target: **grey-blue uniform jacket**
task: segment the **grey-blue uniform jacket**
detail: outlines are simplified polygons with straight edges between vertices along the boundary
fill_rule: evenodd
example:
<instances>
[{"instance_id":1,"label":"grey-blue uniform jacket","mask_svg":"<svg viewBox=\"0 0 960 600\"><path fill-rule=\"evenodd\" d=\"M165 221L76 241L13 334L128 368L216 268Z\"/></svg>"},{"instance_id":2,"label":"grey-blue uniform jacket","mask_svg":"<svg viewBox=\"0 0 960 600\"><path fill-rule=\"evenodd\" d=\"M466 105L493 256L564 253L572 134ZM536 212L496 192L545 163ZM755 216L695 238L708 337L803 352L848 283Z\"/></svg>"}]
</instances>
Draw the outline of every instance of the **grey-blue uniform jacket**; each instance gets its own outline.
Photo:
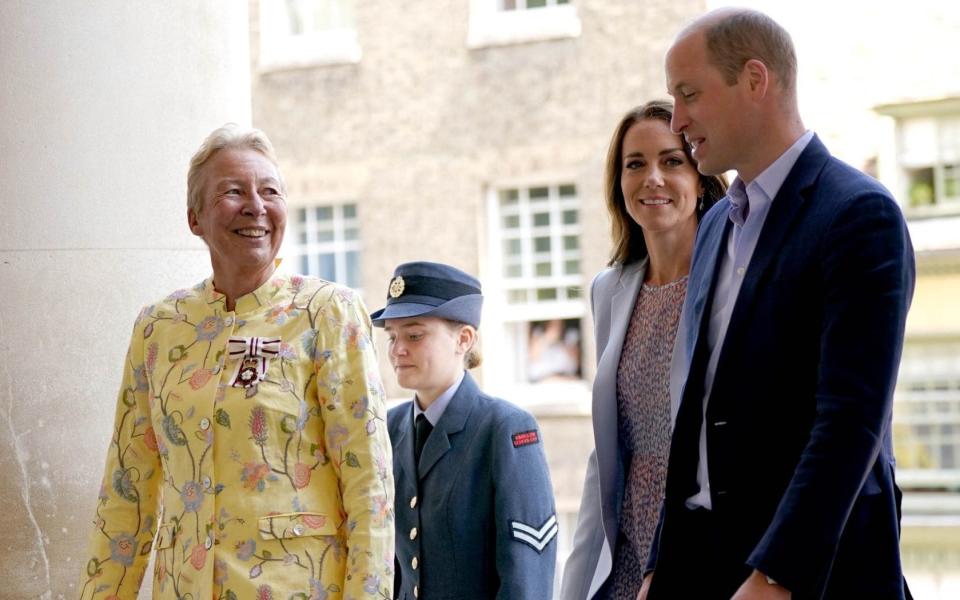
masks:
<instances>
[{"instance_id":1,"label":"grey-blue uniform jacket","mask_svg":"<svg viewBox=\"0 0 960 600\"><path fill-rule=\"evenodd\" d=\"M536 421L529 413L507 402L483 394L468 372L424 445L418 470L414 464L414 430L412 400L395 407L388 412L388 426L394 452L397 571L395 577L395 597L410 600L469 600L473 599L546 600L552 598L558 528L554 498L542 441Z\"/></svg>"}]
</instances>

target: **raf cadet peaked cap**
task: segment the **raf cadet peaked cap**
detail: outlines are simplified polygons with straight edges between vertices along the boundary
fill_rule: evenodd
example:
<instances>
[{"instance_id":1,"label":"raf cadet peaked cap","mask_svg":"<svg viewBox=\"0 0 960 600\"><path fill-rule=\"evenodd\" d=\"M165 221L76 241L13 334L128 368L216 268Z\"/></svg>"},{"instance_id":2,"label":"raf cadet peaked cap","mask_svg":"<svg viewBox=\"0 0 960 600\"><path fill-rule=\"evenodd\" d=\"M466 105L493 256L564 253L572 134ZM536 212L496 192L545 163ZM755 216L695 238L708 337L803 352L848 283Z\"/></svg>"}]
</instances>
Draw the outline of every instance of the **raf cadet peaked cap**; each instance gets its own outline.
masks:
<instances>
[{"instance_id":1,"label":"raf cadet peaked cap","mask_svg":"<svg viewBox=\"0 0 960 600\"><path fill-rule=\"evenodd\" d=\"M374 326L383 327L385 320L420 316L441 318L464 323L479 327L483 297L480 282L475 278L460 270L445 264L421 261L401 264L396 269L388 287L387 307L370 314Z\"/></svg>"}]
</instances>

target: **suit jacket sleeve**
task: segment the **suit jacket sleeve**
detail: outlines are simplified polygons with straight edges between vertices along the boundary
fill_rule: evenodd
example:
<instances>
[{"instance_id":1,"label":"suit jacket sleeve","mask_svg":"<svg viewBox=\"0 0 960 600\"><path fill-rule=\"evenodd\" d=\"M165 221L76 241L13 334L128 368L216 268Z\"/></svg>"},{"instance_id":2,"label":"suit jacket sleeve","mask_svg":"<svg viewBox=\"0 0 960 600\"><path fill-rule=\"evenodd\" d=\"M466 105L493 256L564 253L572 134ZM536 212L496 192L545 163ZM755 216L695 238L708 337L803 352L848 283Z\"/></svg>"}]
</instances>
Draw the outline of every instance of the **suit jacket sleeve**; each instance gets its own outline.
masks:
<instances>
[{"instance_id":1,"label":"suit jacket sleeve","mask_svg":"<svg viewBox=\"0 0 960 600\"><path fill-rule=\"evenodd\" d=\"M601 517L601 503L599 485L599 475L595 449L588 460L577 526L573 541L573 548L564 568L560 596L561 600L586 600L597 562L604 542L604 533Z\"/></svg>"},{"instance_id":2,"label":"suit jacket sleeve","mask_svg":"<svg viewBox=\"0 0 960 600\"><path fill-rule=\"evenodd\" d=\"M807 444L769 527L747 561L750 565L782 583L795 594L821 596L847 519L879 455L891 418L893 388L902 346L904 325L913 287L914 270L912 249L900 209L890 197L876 190L842 201L825 233L821 257L823 288L822 307L810 307L823 313L815 404L816 414Z\"/></svg>"},{"instance_id":3,"label":"suit jacket sleeve","mask_svg":"<svg viewBox=\"0 0 960 600\"><path fill-rule=\"evenodd\" d=\"M385 398L371 339L371 322L359 298L340 298L332 304L323 324L318 323L317 346L320 350L317 368L317 388L320 395L328 451L338 477L347 523L347 545L349 560L343 588L345 598L379 598L389 596L393 591L394 545L394 485L392 471L392 449L387 432Z\"/></svg>"},{"instance_id":4,"label":"suit jacket sleeve","mask_svg":"<svg viewBox=\"0 0 960 600\"><path fill-rule=\"evenodd\" d=\"M493 465L495 491L494 510L496 533L496 568L501 582L496 598L500 600L536 600L552 597L556 557L556 537L558 529L553 492L542 441L537 423L530 414L520 411L512 411L499 421L495 431ZM538 441L515 446L514 435L534 432ZM531 435L519 439L529 442Z\"/></svg>"}]
</instances>

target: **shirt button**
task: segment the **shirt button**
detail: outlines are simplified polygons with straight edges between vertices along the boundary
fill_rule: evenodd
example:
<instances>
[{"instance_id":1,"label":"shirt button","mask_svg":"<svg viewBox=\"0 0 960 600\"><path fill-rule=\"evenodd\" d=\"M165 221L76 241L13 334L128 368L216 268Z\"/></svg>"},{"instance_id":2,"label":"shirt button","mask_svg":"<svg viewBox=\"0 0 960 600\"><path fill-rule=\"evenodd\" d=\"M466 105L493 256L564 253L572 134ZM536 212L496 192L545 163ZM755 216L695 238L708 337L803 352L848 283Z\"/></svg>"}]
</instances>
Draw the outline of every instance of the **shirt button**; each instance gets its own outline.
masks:
<instances>
[{"instance_id":1,"label":"shirt button","mask_svg":"<svg viewBox=\"0 0 960 600\"><path fill-rule=\"evenodd\" d=\"M418 567L418 557L414 556L411 561L411 565L412 569L416 570Z\"/></svg>"},{"instance_id":2,"label":"shirt button","mask_svg":"<svg viewBox=\"0 0 960 600\"><path fill-rule=\"evenodd\" d=\"M418 534L418 531L416 527L415 527L410 530L409 537L410 540L415 540Z\"/></svg>"},{"instance_id":3,"label":"shirt button","mask_svg":"<svg viewBox=\"0 0 960 600\"><path fill-rule=\"evenodd\" d=\"M417 585L414 585L413 591L415 599L419 597L419 589Z\"/></svg>"},{"instance_id":4,"label":"shirt button","mask_svg":"<svg viewBox=\"0 0 960 600\"><path fill-rule=\"evenodd\" d=\"M293 527L293 532L295 536L300 536L303 534L304 530L303 526L299 524L298 524Z\"/></svg>"},{"instance_id":5,"label":"shirt button","mask_svg":"<svg viewBox=\"0 0 960 600\"><path fill-rule=\"evenodd\" d=\"M199 424L201 429L202 430L206 431L210 426L210 422L208 418L205 417L201 419Z\"/></svg>"},{"instance_id":6,"label":"shirt button","mask_svg":"<svg viewBox=\"0 0 960 600\"><path fill-rule=\"evenodd\" d=\"M413 496L411 499L409 504L411 509L413 509L416 507L418 500L417 496Z\"/></svg>"},{"instance_id":7,"label":"shirt button","mask_svg":"<svg viewBox=\"0 0 960 600\"><path fill-rule=\"evenodd\" d=\"M209 476L205 476L202 481L203 486L206 490L210 488L212 484L212 480Z\"/></svg>"},{"instance_id":8,"label":"shirt button","mask_svg":"<svg viewBox=\"0 0 960 600\"><path fill-rule=\"evenodd\" d=\"M213 541L212 537L208 536L205 541L204 545L207 550L211 549L212 545L213 545Z\"/></svg>"}]
</instances>

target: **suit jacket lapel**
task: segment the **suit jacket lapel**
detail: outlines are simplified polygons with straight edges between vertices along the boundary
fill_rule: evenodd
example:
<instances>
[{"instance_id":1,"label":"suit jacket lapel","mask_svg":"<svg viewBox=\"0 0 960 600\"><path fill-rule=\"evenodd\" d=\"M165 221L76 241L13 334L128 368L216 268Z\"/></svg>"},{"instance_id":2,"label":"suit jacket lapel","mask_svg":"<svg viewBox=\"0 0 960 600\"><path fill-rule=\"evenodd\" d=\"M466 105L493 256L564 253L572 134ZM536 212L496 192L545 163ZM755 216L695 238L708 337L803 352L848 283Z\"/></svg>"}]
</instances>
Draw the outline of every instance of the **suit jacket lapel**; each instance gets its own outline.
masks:
<instances>
[{"instance_id":1,"label":"suit jacket lapel","mask_svg":"<svg viewBox=\"0 0 960 600\"><path fill-rule=\"evenodd\" d=\"M728 340L740 330L740 322L749 315L755 298L758 286L787 238L791 227L800 213L806 200L805 193L814 183L824 165L829 158L829 153L818 137L814 136L803 151L772 202L752 256L733 310L724 343L724 350ZM723 371L718 366L718 373ZM722 353L720 359L724 358Z\"/></svg>"},{"instance_id":2,"label":"suit jacket lapel","mask_svg":"<svg viewBox=\"0 0 960 600\"><path fill-rule=\"evenodd\" d=\"M413 421L413 401L411 401L404 412L405 413L400 424L394 445L394 452L393 459L394 463L401 471L405 477L396 476L397 481L414 481L417 471L414 461L414 446Z\"/></svg>"},{"instance_id":3,"label":"suit jacket lapel","mask_svg":"<svg viewBox=\"0 0 960 600\"><path fill-rule=\"evenodd\" d=\"M452 445L450 438L464 429L465 424L478 398L479 389L468 371L464 376L463 381L428 438L421 455L418 471L420 480L425 478L433 466L451 449ZM411 446L411 458L413 451Z\"/></svg>"},{"instance_id":4,"label":"suit jacket lapel","mask_svg":"<svg viewBox=\"0 0 960 600\"><path fill-rule=\"evenodd\" d=\"M608 339L599 363L596 377L609 385L615 394L616 373L626 332L629 325L636 299L642 285L647 263L647 259L626 266L622 270L617 285L617 291L610 297L610 326ZM605 401L597 403L595 398L594 411L600 410L602 412L609 408L610 403Z\"/></svg>"}]
</instances>

